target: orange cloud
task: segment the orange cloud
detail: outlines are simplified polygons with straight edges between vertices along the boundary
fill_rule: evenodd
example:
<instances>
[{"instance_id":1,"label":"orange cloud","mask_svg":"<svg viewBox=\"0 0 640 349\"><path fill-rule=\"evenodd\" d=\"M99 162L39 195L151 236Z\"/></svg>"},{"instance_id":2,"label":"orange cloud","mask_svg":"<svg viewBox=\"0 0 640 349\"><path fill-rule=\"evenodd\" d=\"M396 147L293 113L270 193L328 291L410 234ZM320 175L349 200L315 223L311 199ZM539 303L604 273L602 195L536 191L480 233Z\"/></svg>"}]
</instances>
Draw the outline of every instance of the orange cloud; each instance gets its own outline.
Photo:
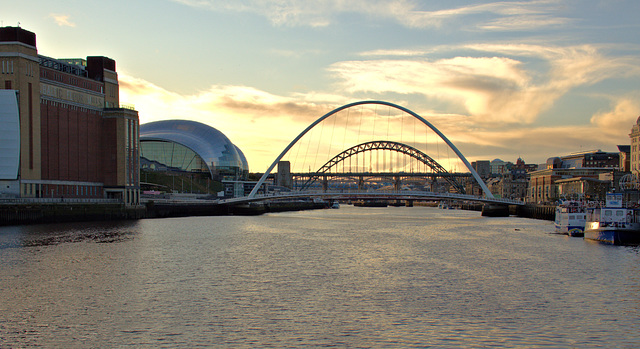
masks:
<instances>
[{"instance_id":1,"label":"orange cloud","mask_svg":"<svg viewBox=\"0 0 640 349\"><path fill-rule=\"evenodd\" d=\"M194 95L181 95L167 90L147 81L130 76L124 73L119 74L121 103L132 105L139 111L141 123L171 119L186 119L202 122L221 131L243 150L253 171L265 171L269 161L275 159L281 150L305 128L316 119L337 106L349 102L336 96L317 94L310 98L304 96L288 97L278 96L246 86L221 86L215 85L206 90Z\"/></svg>"},{"instance_id":2,"label":"orange cloud","mask_svg":"<svg viewBox=\"0 0 640 349\"><path fill-rule=\"evenodd\" d=\"M227 86L215 85L195 95L180 95L146 81L120 73L120 91L122 103L134 105L139 112L142 123L158 120L179 118L199 121L216 128L228 136L247 156L252 171L262 172L298 134L319 117L340 106L355 101L338 95L315 93L280 96L246 86ZM520 155L528 162L544 162L547 158L586 149L599 149L614 151L617 144L629 144L628 133L640 111L637 95L632 94L614 101L610 110L594 114L590 122L584 125L553 127L535 127L512 124L497 128L489 124L479 123L477 118L455 113L442 114L436 111L411 107L407 101L393 101L408 107L432 123L454 143L470 161L500 158L513 162ZM436 136L412 118L394 109L371 106L346 109L313 129L290 153L288 159L292 161L304 159L303 169L319 167L337 153L361 142L372 140L395 140L424 147L428 155L454 156ZM517 62L490 60L485 65L501 65L495 72L496 79L510 81L515 85L528 85L528 76L522 74ZM472 72L479 67L452 60L448 71L465 70Z\"/></svg>"},{"instance_id":3,"label":"orange cloud","mask_svg":"<svg viewBox=\"0 0 640 349\"><path fill-rule=\"evenodd\" d=\"M640 75L640 61L634 57L613 58L604 56L596 47L588 45L569 47L549 47L533 45L469 45L458 49L470 49L477 52L487 52L485 57L460 56L436 60L430 60L419 57L424 51L418 51L413 59L408 51L401 51L398 59L380 59L339 62L332 65L328 69L340 83L343 88L351 93L368 92L383 94L388 92L404 94L419 94L442 101L448 101L454 110L464 105L464 111L470 115L477 124L532 124L541 113L549 109L558 99L577 86L591 85L608 78ZM550 67L547 71L527 70L527 58L541 60ZM394 51L372 53L377 57L382 54L393 54Z\"/></svg>"},{"instance_id":4,"label":"orange cloud","mask_svg":"<svg viewBox=\"0 0 640 349\"><path fill-rule=\"evenodd\" d=\"M604 133L612 135L627 134L631 132L631 128L635 123L640 113L640 93L636 93L628 96L621 97L614 101L614 105L612 110L596 113L591 119L591 124Z\"/></svg>"},{"instance_id":5,"label":"orange cloud","mask_svg":"<svg viewBox=\"0 0 640 349\"><path fill-rule=\"evenodd\" d=\"M53 13L49 15L49 17L54 19L54 21L60 26L76 27L75 23L70 22L69 20L70 16L69 15L57 14L53 14Z\"/></svg>"}]
</instances>

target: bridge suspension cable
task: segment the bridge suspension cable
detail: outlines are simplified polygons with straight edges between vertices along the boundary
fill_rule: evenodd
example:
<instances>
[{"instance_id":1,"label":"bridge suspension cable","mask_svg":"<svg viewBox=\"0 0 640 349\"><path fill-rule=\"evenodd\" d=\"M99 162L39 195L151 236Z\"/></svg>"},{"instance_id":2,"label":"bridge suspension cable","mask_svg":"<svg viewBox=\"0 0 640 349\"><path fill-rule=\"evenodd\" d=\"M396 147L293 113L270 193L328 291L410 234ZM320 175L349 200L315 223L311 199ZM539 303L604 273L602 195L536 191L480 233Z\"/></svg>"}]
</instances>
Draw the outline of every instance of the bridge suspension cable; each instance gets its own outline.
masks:
<instances>
[{"instance_id":1,"label":"bridge suspension cable","mask_svg":"<svg viewBox=\"0 0 640 349\"><path fill-rule=\"evenodd\" d=\"M457 156L463 163L468 170L482 189L484 194L488 198L493 198L492 194L488 188L471 165L463 155L447 137L428 121L419 115L408 109L393 103L382 101L359 101L339 107L317 119L312 123L295 138L291 141L269 167L254 187L249 195L250 198L255 196L259 189L276 166L295 144L304 136L317 125L329 117L343 110L356 106L361 106L369 104L376 105L382 105L397 109L410 115L424 124L440 137Z\"/></svg>"}]
</instances>

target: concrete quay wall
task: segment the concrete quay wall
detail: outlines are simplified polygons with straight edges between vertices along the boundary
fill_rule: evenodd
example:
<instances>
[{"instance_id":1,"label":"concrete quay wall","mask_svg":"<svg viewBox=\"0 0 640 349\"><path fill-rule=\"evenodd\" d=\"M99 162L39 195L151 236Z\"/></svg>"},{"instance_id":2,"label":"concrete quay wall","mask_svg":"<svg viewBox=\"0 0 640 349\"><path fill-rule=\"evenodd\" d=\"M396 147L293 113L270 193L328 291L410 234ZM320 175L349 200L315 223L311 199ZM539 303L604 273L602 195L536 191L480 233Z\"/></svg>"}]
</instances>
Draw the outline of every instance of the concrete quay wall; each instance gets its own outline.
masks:
<instances>
[{"instance_id":1,"label":"concrete quay wall","mask_svg":"<svg viewBox=\"0 0 640 349\"><path fill-rule=\"evenodd\" d=\"M121 204L90 204L72 203L66 204L58 203L56 204L32 204L0 205L0 225L18 225L48 223L71 222L110 220L139 219L145 216L145 207L126 207Z\"/></svg>"},{"instance_id":2,"label":"concrete quay wall","mask_svg":"<svg viewBox=\"0 0 640 349\"><path fill-rule=\"evenodd\" d=\"M310 202L280 202L249 204L232 206L213 203L159 203L149 202L146 206L127 207L121 204L65 203L0 205L0 225L18 225L47 223L113 220L199 216L240 215L257 215L269 212L278 212L327 208L326 204ZM523 206L510 206L507 215L514 215L520 217L554 221L555 205L538 205L528 204ZM461 207L470 210L482 210L484 206L477 204Z\"/></svg>"},{"instance_id":3,"label":"concrete quay wall","mask_svg":"<svg viewBox=\"0 0 640 349\"><path fill-rule=\"evenodd\" d=\"M229 205L221 205L211 202L185 203L160 203L148 202L145 206L130 207L120 204L70 203L28 204L0 205L0 226L72 222L158 218L198 216L243 215L257 215L269 212L279 212L327 208L326 204L310 202L275 202L262 204L240 205L233 206Z\"/></svg>"},{"instance_id":4,"label":"concrete quay wall","mask_svg":"<svg viewBox=\"0 0 640 349\"><path fill-rule=\"evenodd\" d=\"M515 206L515 214L519 217L546 220L555 221L555 205L548 205L528 204L525 205L521 206Z\"/></svg>"},{"instance_id":5,"label":"concrete quay wall","mask_svg":"<svg viewBox=\"0 0 640 349\"><path fill-rule=\"evenodd\" d=\"M495 217L499 217L518 216L518 217L552 221L555 220L555 205L546 205L528 204L520 206L521 205L515 205L485 204L482 207L482 216Z\"/></svg>"}]
</instances>

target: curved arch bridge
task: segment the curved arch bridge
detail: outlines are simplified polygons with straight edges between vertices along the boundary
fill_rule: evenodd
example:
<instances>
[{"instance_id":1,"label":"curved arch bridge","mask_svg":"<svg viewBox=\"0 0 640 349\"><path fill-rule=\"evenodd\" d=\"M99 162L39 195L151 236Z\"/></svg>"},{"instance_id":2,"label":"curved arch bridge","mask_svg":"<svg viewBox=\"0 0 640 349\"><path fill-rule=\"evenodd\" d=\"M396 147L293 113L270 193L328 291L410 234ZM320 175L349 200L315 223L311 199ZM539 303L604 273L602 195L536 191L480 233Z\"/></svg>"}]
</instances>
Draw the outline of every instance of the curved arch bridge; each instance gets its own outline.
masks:
<instances>
[{"instance_id":1,"label":"curved arch bridge","mask_svg":"<svg viewBox=\"0 0 640 349\"><path fill-rule=\"evenodd\" d=\"M362 189L361 184L364 177L375 177L394 178L396 190L400 190L399 183L399 178L414 177L426 177L434 179L439 177L444 178L459 194L465 194L465 187L456 179L460 177L471 177L472 173L464 174L454 174L450 173L436 161L423 152L409 145L392 141L372 141L359 144L341 152L328 161L319 169L314 173L309 174L301 173L294 173L293 176L300 178L308 178L298 190L307 190L315 182L319 180L323 181L323 188L326 192L327 188L326 182L328 178L357 178L359 183L359 188ZM377 151L378 150L383 150L395 152L406 155L416 160L431 169L432 172L424 173L412 173L403 172L395 173L373 172L351 172L341 173L333 170L339 168L339 164L352 157L362 153Z\"/></svg>"},{"instance_id":2,"label":"curved arch bridge","mask_svg":"<svg viewBox=\"0 0 640 349\"><path fill-rule=\"evenodd\" d=\"M277 164L301 138L317 125L333 115L343 110L356 106L370 104L386 106L397 109L410 115L425 125L438 135L457 156L464 164L478 184L481 188L486 198L493 198L493 195L472 166L454 144L441 132L433 125L421 116L408 109L393 103L381 101L361 101L348 104L335 109L319 118L312 123L295 138L288 145L272 163L259 180L247 197L252 198L256 196L260 188Z\"/></svg>"}]
</instances>

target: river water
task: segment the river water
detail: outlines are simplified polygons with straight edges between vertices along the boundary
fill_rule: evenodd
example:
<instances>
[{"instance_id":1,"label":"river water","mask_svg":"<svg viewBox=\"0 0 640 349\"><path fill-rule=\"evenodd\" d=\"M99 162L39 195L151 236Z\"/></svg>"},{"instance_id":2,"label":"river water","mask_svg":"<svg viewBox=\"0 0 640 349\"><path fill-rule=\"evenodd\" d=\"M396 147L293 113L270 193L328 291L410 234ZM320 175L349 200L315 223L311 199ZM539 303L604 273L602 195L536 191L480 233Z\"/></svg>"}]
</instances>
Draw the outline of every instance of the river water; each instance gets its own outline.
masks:
<instances>
[{"instance_id":1,"label":"river water","mask_svg":"<svg viewBox=\"0 0 640 349\"><path fill-rule=\"evenodd\" d=\"M41 346L65 348L146 347L218 347L222 348L343 347L359 348L466 347L632 348L640 345L640 250L636 247L610 246L554 234L552 222L518 218L486 218L475 212L421 207L405 208L363 208L344 205L338 210L320 210L251 216L198 217L95 223L0 227L0 348Z\"/></svg>"}]
</instances>

